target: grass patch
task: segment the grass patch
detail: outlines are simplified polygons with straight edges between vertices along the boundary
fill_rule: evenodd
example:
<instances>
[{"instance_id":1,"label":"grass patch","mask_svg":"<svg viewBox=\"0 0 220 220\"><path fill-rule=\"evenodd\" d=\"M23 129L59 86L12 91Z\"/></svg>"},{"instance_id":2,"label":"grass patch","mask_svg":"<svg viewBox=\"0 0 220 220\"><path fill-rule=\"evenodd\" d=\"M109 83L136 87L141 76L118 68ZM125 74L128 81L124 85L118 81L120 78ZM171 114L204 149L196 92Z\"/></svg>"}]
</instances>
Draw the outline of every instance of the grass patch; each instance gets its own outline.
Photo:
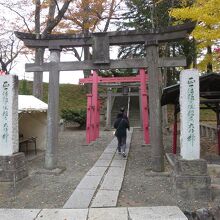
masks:
<instances>
[{"instance_id":1,"label":"grass patch","mask_svg":"<svg viewBox=\"0 0 220 220\"><path fill-rule=\"evenodd\" d=\"M82 109L86 109L87 100L85 87L83 85L65 84L60 84L59 89L59 111L60 113L62 109L69 109L67 108L79 110ZM34 82L23 80L19 81L19 94L22 95L32 95L32 91L33 83ZM43 101L48 104L48 83L43 83Z\"/></svg>"}]
</instances>

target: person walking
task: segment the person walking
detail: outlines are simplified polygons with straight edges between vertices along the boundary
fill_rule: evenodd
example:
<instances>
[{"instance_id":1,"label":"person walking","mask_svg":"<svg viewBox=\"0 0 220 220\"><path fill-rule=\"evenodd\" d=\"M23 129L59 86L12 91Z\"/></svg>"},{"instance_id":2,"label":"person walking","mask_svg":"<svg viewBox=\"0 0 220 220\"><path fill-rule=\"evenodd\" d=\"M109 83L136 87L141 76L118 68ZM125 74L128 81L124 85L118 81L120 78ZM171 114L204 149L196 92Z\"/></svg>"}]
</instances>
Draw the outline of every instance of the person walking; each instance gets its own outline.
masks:
<instances>
[{"instance_id":1,"label":"person walking","mask_svg":"<svg viewBox=\"0 0 220 220\"><path fill-rule=\"evenodd\" d=\"M125 148L126 150L126 142L127 132L127 128L128 130L130 129L129 124L128 118L125 118L123 113L120 110L120 113L118 114L116 119L114 123L114 128L116 129L115 136L116 136L118 141L118 145L117 149L120 155L121 151L124 158L125 156L126 158Z\"/></svg>"}]
</instances>

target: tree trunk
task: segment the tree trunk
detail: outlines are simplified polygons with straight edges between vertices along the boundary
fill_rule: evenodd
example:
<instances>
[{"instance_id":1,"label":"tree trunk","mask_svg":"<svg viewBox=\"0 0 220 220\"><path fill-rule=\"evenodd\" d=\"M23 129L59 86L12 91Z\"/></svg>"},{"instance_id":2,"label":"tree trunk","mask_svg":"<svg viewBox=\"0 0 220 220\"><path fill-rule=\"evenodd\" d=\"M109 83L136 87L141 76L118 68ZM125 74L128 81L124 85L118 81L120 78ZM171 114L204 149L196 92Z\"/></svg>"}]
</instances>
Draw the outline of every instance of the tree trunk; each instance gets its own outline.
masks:
<instances>
[{"instance_id":1,"label":"tree trunk","mask_svg":"<svg viewBox=\"0 0 220 220\"><path fill-rule=\"evenodd\" d=\"M42 101L43 97L43 73L42 71L40 72L34 72L33 90L33 95L37 98L41 99ZM35 55L35 63L39 65L43 63L44 57L44 49L40 48L38 48L37 50L36 48Z\"/></svg>"},{"instance_id":2,"label":"tree trunk","mask_svg":"<svg viewBox=\"0 0 220 220\"><path fill-rule=\"evenodd\" d=\"M70 2L72 2L72 0L66 0L63 4L62 8L59 11L56 17L55 18L56 5L56 1L55 0L51 1L50 0L50 4L49 8L47 24L41 35L41 38L45 38L48 34L51 34L52 30L56 27L63 17L69 6ZM40 99L44 98L43 97L43 72L35 72L34 74L33 91L33 95ZM35 0L35 34L36 32L38 38L40 32L40 15L41 1L39 0ZM39 64L43 63L44 51L44 50L40 48L36 50L35 55L35 64Z\"/></svg>"},{"instance_id":3,"label":"tree trunk","mask_svg":"<svg viewBox=\"0 0 220 220\"><path fill-rule=\"evenodd\" d=\"M213 72L213 67L211 62L210 61L207 65L207 73L209 73ZM207 49L207 54L211 56L212 55L212 51L211 46L208 46Z\"/></svg>"}]
</instances>

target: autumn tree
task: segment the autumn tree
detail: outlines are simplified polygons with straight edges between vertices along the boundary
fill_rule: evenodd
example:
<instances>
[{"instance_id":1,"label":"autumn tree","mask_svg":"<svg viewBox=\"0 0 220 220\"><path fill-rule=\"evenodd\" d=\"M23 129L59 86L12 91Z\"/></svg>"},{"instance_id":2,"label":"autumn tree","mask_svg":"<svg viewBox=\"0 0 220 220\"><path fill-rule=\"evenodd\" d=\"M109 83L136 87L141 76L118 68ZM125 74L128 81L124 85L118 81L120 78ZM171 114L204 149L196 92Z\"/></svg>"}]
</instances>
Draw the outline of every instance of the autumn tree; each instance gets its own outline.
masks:
<instances>
[{"instance_id":1,"label":"autumn tree","mask_svg":"<svg viewBox=\"0 0 220 220\"><path fill-rule=\"evenodd\" d=\"M57 32L66 33L81 33L85 36L89 35L89 33L96 32L104 32L108 31L112 18L117 19L117 11L122 1L120 0L76 0L71 4L59 26L56 29ZM79 61L83 59L87 60L91 59L92 54L88 46L83 48L83 53L79 53L79 50L76 50L76 48L70 48L73 52L75 56ZM84 76L87 77L90 73L90 71L84 71Z\"/></svg>"},{"instance_id":2,"label":"autumn tree","mask_svg":"<svg viewBox=\"0 0 220 220\"><path fill-rule=\"evenodd\" d=\"M174 8L170 11L170 15L174 17L177 21L182 22L191 20L196 22L196 27L192 33L192 35L195 39L197 43L198 55L199 53L201 61L198 65L199 68L204 71L211 72L214 70L219 70L217 65L218 61L216 58L216 53L213 53L214 48L218 47L219 43L220 35L220 7L219 0L198 0L194 1L186 0L182 0L181 8ZM189 7L189 1L191 4Z\"/></svg>"},{"instance_id":3,"label":"autumn tree","mask_svg":"<svg viewBox=\"0 0 220 220\"><path fill-rule=\"evenodd\" d=\"M13 33L13 29L18 25L13 18L15 16L8 16L9 12L11 12L11 8L4 2L0 1L0 8L1 12L0 17L0 69L4 71L6 74L10 74L11 70L12 70L16 63L15 61L18 56L22 50L23 48L22 44L19 41L14 35Z\"/></svg>"},{"instance_id":4,"label":"autumn tree","mask_svg":"<svg viewBox=\"0 0 220 220\"><path fill-rule=\"evenodd\" d=\"M17 30L30 33L35 33L37 37L39 34L43 40L47 35L52 33L54 28L58 25L68 8L70 3L75 0L35 0L31 1L27 0L8 0L7 2L3 1L0 1L0 5L9 10L11 15L10 22L13 30ZM42 98L43 91L42 80L43 72L34 73L33 94L34 95L39 98ZM44 58L44 49L36 49L35 54L35 63L39 64L43 62ZM4 29L7 29L7 24L5 24ZM7 17L5 15L4 19Z\"/></svg>"}]
</instances>

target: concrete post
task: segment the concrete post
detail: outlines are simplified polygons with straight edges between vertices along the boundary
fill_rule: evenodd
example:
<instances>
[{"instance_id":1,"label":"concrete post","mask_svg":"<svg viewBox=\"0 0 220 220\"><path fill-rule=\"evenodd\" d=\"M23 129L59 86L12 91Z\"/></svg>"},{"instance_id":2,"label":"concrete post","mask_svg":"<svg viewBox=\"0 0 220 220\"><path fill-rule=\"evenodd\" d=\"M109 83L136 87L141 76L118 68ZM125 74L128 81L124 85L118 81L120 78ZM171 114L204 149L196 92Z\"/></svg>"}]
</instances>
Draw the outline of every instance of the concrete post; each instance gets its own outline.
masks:
<instances>
[{"instance_id":1,"label":"concrete post","mask_svg":"<svg viewBox=\"0 0 220 220\"><path fill-rule=\"evenodd\" d=\"M11 75L1 75L0 78L0 156L9 156L19 151L18 146L18 112L18 80L17 76Z\"/></svg>"},{"instance_id":2,"label":"concrete post","mask_svg":"<svg viewBox=\"0 0 220 220\"><path fill-rule=\"evenodd\" d=\"M158 62L159 58L158 51L158 42L156 41L147 41L146 44L146 57L148 65L148 69L149 85L148 84L149 92L149 104L150 114L149 112L150 118L150 136L152 164L152 170L156 172L160 172L164 171L164 152L162 140L162 112L160 100L161 100L162 77L158 67Z\"/></svg>"},{"instance_id":3,"label":"concrete post","mask_svg":"<svg viewBox=\"0 0 220 220\"><path fill-rule=\"evenodd\" d=\"M50 52L50 61L51 67L50 65L49 79L48 100L48 114L47 121L48 119L47 138L47 145L45 157L45 168L48 169L55 169L57 165L57 156L58 134L58 122L59 100L59 71L58 64L60 61L60 51L62 50L55 48L57 49L51 49Z\"/></svg>"},{"instance_id":4,"label":"concrete post","mask_svg":"<svg viewBox=\"0 0 220 220\"><path fill-rule=\"evenodd\" d=\"M111 128L111 114L112 100L112 93L111 88L108 88L107 95L107 107L106 122L106 128L109 129Z\"/></svg>"},{"instance_id":5,"label":"concrete post","mask_svg":"<svg viewBox=\"0 0 220 220\"><path fill-rule=\"evenodd\" d=\"M180 154L184 160L196 160L200 158L200 143L199 120L199 74L197 70L193 69L190 69L181 71L180 76L180 133Z\"/></svg>"}]
</instances>

